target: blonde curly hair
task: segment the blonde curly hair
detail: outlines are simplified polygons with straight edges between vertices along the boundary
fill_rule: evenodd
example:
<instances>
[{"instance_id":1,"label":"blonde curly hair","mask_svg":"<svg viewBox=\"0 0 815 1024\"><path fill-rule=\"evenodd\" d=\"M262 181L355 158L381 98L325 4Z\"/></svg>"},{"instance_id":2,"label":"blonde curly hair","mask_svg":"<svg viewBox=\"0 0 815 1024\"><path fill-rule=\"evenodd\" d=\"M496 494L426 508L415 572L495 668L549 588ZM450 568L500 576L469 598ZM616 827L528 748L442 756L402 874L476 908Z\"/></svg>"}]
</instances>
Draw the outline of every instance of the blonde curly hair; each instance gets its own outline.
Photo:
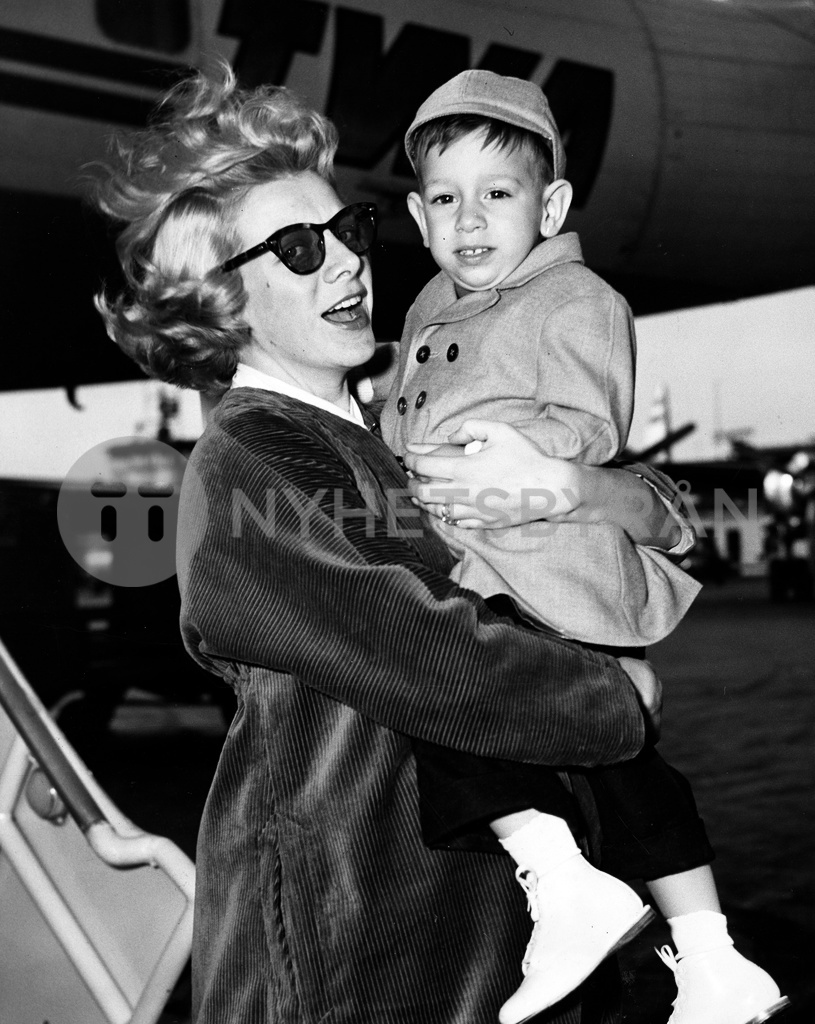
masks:
<instances>
[{"instance_id":1,"label":"blonde curly hair","mask_svg":"<svg viewBox=\"0 0 815 1024\"><path fill-rule=\"evenodd\" d=\"M117 238L117 251L126 281L125 291L111 298L102 292L94 298L110 337L150 375L176 385L215 393L229 386L240 352L251 336L243 315L247 297L240 274L224 274L217 268L242 246L233 225L233 211L251 187L308 170L331 182L338 134L332 124L283 87L265 86L250 91L239 88L230 67L220 63L212 73L199 72L172 88L162 100L151 125L143 131L115 138L112 161L93 170L92 199L102 212L122 226Z\"/></svg>"}]
</instances>

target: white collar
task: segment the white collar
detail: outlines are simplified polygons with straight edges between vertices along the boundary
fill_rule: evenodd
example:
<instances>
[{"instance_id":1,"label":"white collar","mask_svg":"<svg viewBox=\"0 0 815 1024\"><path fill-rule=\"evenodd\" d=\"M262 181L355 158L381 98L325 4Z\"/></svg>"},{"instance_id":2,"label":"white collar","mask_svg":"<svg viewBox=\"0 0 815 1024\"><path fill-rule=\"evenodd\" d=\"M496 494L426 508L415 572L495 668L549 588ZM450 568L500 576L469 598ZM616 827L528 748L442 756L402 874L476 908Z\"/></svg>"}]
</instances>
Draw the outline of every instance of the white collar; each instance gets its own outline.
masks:
<instances>
[{"instance_id":1,"label":"white collar","mask_svg":"<svg viewBox=\"0 0 815 1024\"><path fill-rule=\"evenodd\" d=\"M253 387L283 394L334 414L367 429L360 407L353 396L349 395L349 412L344 411L339 407L305 390L241 362L239 362L230 387Z\"/></svg>"}]
</instances>

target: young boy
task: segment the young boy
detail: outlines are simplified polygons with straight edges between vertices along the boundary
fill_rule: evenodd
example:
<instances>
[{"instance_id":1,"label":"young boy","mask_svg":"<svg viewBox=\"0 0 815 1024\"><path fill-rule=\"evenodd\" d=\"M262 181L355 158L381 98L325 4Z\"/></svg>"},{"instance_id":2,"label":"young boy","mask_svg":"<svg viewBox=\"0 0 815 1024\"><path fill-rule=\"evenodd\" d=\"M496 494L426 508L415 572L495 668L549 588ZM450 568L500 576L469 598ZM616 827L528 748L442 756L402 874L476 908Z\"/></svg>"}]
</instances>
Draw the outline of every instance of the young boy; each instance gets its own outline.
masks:
<instances>
[{"instance_id":1,"label":"young boy","mask_svg":"<svg viewBox=\"0 0 815 1024\"><path fill-rule=\"evenodd\" d=\"M406 136L406 147L420 185L407 204L441 271L420 294L407 317L395 382L382 416L383 437L401 455L410 441L441 444L468 417L502 419L515 425L548 455L601 465L618 455L626 443L633 405L634 341L630 311L622 298L584 267L576 235L558 236L571 201L563 146L544 95L532 82L469 70L442 86L421 106ZM501 1024L518 1024L558 1001L583 981L605 957L644 928L652 914L625 883L588 865L572 835L581 828L578 803L552 770L492 761L417 742L423 835L430 845L486 850L495 843L484 823L514 860L535 924L524 962L524 982L500 1011ZM787 1005L770 976L733 950L709 865L713 856L687 782L649 746L631 763L586 771L603 831L602 866L616 876L643 879L670 926L678 957L667 948L661 955L674 970L679 991L670 1024L758 1024ZM698 589L662 552L633 544L617 528L535 524L497 531L458 529L447 510L439 527L458 559L456 582L566 637L624 654L667 635L683 615Z\"/></svg>"}]
</instances>

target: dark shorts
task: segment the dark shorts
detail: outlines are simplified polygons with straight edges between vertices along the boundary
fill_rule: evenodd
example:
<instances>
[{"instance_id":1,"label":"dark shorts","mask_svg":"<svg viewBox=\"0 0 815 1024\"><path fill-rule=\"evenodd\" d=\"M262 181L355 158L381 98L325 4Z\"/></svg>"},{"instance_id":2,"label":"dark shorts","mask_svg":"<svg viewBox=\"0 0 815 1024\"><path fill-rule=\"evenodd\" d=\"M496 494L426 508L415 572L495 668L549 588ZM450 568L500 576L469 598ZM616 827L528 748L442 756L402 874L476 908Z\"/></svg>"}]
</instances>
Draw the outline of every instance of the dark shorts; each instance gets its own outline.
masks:
<instances>
[{"instance_id":1,"label":"dark shorts","mask_svg":"<svg viewBox=\"0 0 815 1024\"><path fill-rule=\"evenodd\" d=\"M499 853L503 851L489 828L489 822L508 814L529 808L564 818L577 838L586 836L589 825L598 826L599 844L598 867L620 878L652 880L710 863L714 857L688 781L648 744L634 759L619 764L592 768L569 768L567 773L548 767L477 756L415 739L413 746L416 758L422 834L427 846ZM643 651L603 648L607 653L643 657ZM589 792L593 807L587 811L586 799L575 794ZM499 605L501 615L508 609Z\"/></svg>"}]
</instances>

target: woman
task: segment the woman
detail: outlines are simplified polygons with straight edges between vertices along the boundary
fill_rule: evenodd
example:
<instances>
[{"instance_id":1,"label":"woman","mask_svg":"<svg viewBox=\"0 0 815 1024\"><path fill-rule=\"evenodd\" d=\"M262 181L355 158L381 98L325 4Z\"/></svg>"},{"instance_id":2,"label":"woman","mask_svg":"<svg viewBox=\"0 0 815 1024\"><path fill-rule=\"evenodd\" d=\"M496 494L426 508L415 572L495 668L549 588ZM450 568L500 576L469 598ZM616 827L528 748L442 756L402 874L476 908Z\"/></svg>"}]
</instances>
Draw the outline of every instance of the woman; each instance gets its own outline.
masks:
<instances>
[{"instance_id":1,"label":"woman","mask_svg":"<svg viewBox=\"0 0 815 1024\"><path fill-rule=\"evenodd\" d=\"M184 640L194 659L233 685L239 701L204 813L199 837L193 1008L198 1024L337 1023L488 1024L511 989L527 927L509 863L499 857L427 850L421 843L411 736L481 754L546 764L589 765L629 758L641 748L645 729L634 677L647 705L658 704L658 684L643 664L620 662L514 626L448 580L450 557L407 497L405 476L351 396L347 375L372 357L370 251L375 213L364 203L344 208L330 183L335 129L282 89L241 93L226 71L218 78L199 77L176 88L165 101L166 121L119 147L119 165L100 184L98 202L124 226L118 246L129 289L114 301L97 300L112 337L151 374L207 393L230 386L192 455L180 510L179 565ZM566 1001L559 1021L580 1021L579 1005ZM617 485L606 475L604 501Z\"/></svg>"}]
</instances>

